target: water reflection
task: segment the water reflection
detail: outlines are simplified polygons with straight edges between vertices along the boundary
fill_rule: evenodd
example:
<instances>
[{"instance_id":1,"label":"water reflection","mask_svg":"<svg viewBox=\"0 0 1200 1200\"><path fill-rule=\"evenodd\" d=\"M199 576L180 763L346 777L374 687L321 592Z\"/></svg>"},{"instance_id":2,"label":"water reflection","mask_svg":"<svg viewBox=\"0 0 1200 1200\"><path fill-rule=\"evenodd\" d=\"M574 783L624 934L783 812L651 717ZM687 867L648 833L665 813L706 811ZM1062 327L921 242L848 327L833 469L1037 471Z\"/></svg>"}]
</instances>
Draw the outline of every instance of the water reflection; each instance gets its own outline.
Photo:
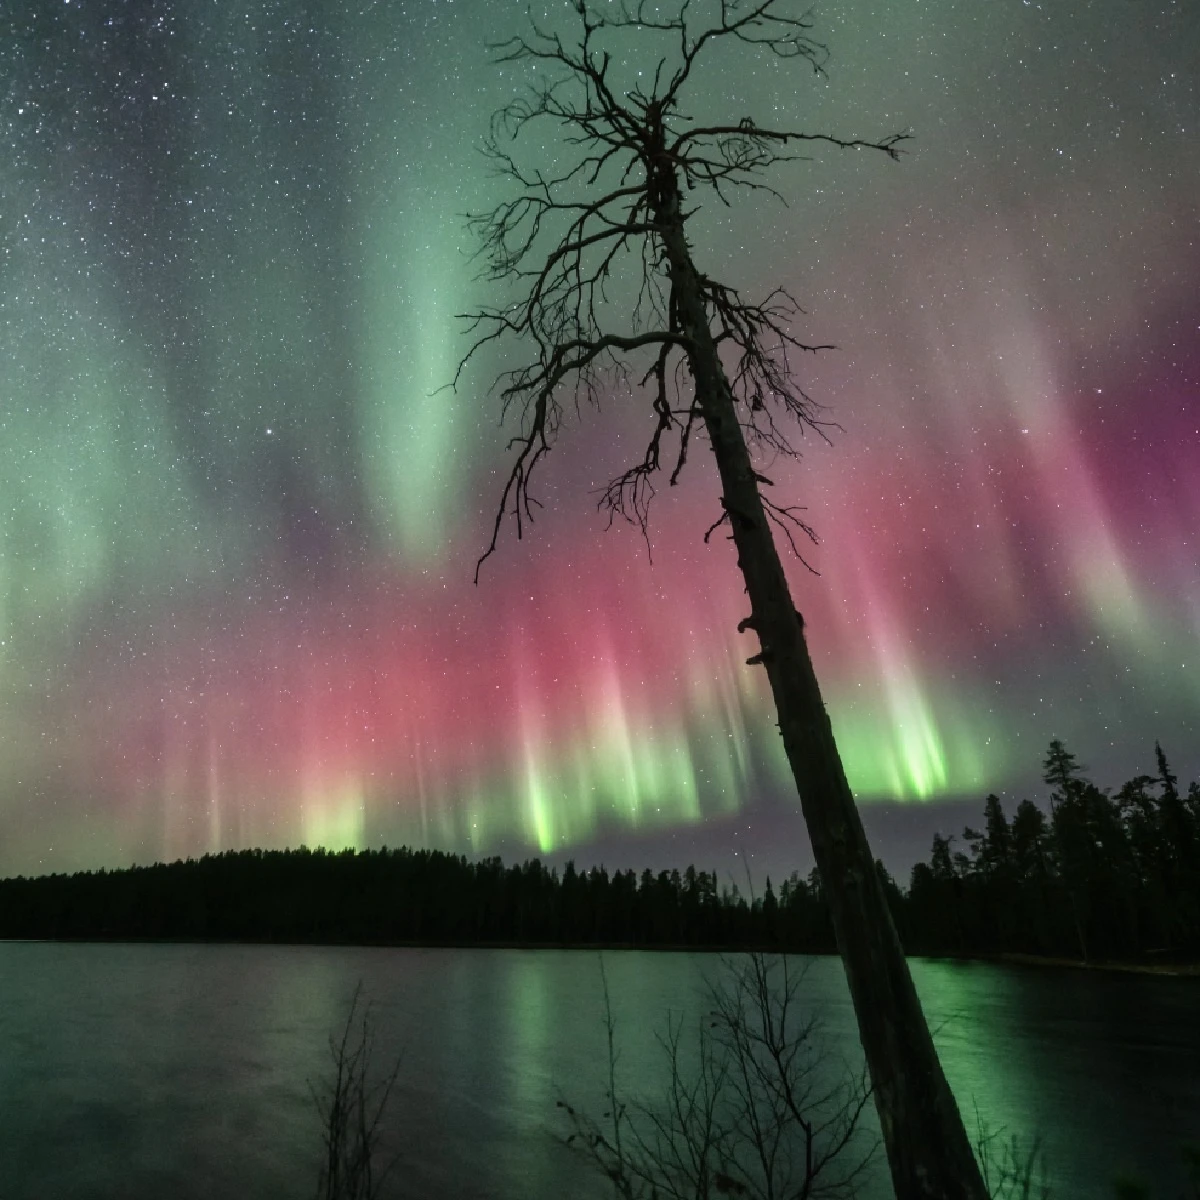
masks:
<instances>
[{"instance_id":1,"label":"water reflection","mask_svg":"<svg viewBox=\"0 0 1200 1200\"><path fill-rule=\"evenodd\" d=\"M1043 1107L1046 1093L1042 1080L1046 1060L1039 1060L1036 1042L1021 1034L1021 1015L1028 998L1018 971L999 971L984 963L923 962L915 965L916 982L943 1065L973 1138L989 1132L999 1143L1015 1132L1028 1150L1054 1126L1053 1115Z\"/></svg>"},{"instance_id":2,"label":"water reflection","mask_svg":"<svg viewBox=\"0 0 1200 1200\"><path fill-rule=\"evenodd\" d=\"M914 974L948 1077L966 1113L976 1108L990 1127L1019 1133L1028 1146L1035 1135L1042 1140L1048 1179L1056 1197L1101 1197L1112 1194L1112 1181L1121 1173L1156 1183L1156 1194L1171 1199L1184 1194L1185 1184L1179 1150L1183 1143L1200 1139L1200 981L1051 969L927 961L914 964Z\"/></svg>"},{"instance_id":3,"label":"water reflection","mask_svg":"<svg viewBox=\"0 0 1200 1200\"><path fill-rule=\"evenodd\" d=\"M606 1064L602 993L596 956L585 952L404 950L305 947L119 946L0 943L0 1194L7 1200L88 1197L301 1197L314 1190L320 1134L309 1086L328 1070L327 1036L339 1028L359 979L373 1006L380 1070L401 1056L402 1068L386 1133L402 1164L395 1179L406 1196L536 1200L543 1196L605 1197L607 1188L561 1147L555 1101L561 1096L602 1113ZM1114 1171L1129 1167L1158 1182L1163 1198L1184 1190L1173 1156L1178 1143L1200 1134L1200 983L924 961L913 970L950 1078L968 1113L976 1106L990 1127L1043 1135L1055 1200L1105 1196ZM672 1013L689 1021L703 1014L703 977L721 968L714 957L626 952L605 955L620 1050L618 1077L625 1094L655 1095L665 1083L656 1036ZM812 960L800 994L817 1009L835 1061L859 1062L854 1019L839 962ZM881 1170L861 1200L881 1198L887 1191Z\"/></svg>"}]
</instances>

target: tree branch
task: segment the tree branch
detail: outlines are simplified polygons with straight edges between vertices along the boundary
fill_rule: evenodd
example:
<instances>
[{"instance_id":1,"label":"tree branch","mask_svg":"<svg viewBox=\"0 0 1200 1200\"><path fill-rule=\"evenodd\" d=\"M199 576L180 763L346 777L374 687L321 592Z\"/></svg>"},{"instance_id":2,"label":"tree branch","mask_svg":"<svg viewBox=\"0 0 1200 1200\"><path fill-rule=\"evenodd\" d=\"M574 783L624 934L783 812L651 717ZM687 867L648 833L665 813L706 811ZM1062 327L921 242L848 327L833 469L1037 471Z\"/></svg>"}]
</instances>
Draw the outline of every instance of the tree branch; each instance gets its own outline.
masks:
<instances>
[{"instance_id":1,"label":"tree branch","mask_svg":"<svg viewBox=\"0 0 1200 1200\"><path fill-rule=\"evenodd\" d=\"M467 220L479 243L484 279L512 287L513 301L463 314L473 339L454 376L456 388L472 360L523 346L530 359L496 377L502 421L519 409L522 430L507 443L514 455L479 568L495 551L504 519L513 518L519 539L534 515L530 483L562 426L561 388L574 384L576 406L618 386L645 393L652 419L644 454L600 490L597 506L636 525L646 539L655 477L670 454L669 485L680 479L700 413L693 393L688 344L681 331L652 187L664 170L727 205L734 189L760 190L785 199L764 177L771 168L795 159L800 146L876 151L895 159L909 134L902 131L874 141L758 124L752 117L694 126L678 106L698 62L721 45L736 43L823 71L827 51L813 39L810 14L791 12L788 0L720 0L719 11L705 23L684 0L666 14L650 0L594 8L587 0L573 0L574 38L531 21L527 30L490 47L496 62L545 68L548 72L496 113L483 151L499 176L517 184L519 195ZM703 298L749 445L764 452L795 457L794 429L826 438L832 426L801 386L790 355L816 353L830 346L802 342L792 330L803 311L790 294L779 288L757 303L745 300L734 287L702 276ZM522 165L514 145L531 124L545 122L572 155L551 170ZM612 38L634 33L664 47L650 78L634 74L623 88L628 47ZM816 537L795 506L767 503L767 512L802 562L793 533ZM656 353L648 364L637 355L651 347Z\"/></svg>"}]
</instances>

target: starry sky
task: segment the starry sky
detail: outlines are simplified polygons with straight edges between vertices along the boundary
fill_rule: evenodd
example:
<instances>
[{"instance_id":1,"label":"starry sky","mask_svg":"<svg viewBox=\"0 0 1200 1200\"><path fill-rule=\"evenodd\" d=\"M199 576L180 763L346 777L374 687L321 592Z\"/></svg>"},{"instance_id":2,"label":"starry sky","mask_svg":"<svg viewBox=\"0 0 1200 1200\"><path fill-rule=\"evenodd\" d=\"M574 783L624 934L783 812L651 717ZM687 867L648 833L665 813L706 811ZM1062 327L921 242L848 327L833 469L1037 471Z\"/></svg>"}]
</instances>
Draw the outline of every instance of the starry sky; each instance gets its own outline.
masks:
<instances>
[{"instance_id":1,"label":"starry sky","mask_svg":"<svg viewBox=\"0 0 1200 1200\"><path fill-rule=\"evenodd\" d=\"M463 218L504 195L478 150L492 112L532 76L489 64L485 43L521 29L523 6L479 0L19 0L5 9L0 52L0 872L125 865L252 845L423 845L516 859L534 853L623 866L760 863L779 872L812 863L752 641L734 630L747 611L729 544L702 535L718 514L715 470L697 452L680 487L659 489L649 540L596 512L596 489L640 456L652 423L647 403L617 390L570 422L536 492L546 507L522 542L509 531L473 586L506 466L488 362L445 389L470 342L456 315L489 299ZM855 137L913 130L904 160L820 152L777 175L787 208L758 195L729 210L707 200L691 224L700 269L757 294L784 283L807 309L798 334L839 348L797 367L839 428L830 447L808 438L800 462L770 464L777 492L804 506L822 541L790 573L850 775L879 854L898 870L927 848L933 831L979 814L985 792L1039 799L1043 747L1060 735L1105 785L1151 769L1157 737L1183 780L1200 776L1200 105L1195 72L1200 16L1185 0L911 0L903 5L850 0L818 7L816 34L832 51L824 79L794 66L716 59L695 78L695 109ZM525 147L542 164L563 154L550 138ZM539 3L539 16L566 29L566 6ZM630 85L652 59L623 58Z\"/></svg>"}]
</instances>

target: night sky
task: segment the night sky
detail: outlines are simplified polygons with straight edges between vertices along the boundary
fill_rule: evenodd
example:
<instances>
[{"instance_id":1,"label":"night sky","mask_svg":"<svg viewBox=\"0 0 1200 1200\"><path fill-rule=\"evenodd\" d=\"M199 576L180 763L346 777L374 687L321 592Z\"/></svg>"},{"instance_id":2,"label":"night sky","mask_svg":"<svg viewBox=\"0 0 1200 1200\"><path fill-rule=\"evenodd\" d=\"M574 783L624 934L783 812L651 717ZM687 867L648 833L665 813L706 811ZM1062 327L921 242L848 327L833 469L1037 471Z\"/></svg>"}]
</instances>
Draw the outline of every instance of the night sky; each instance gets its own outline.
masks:
<instances>
[{"instance_id":1,"label":"night sky","mask_svg":"<svg viewBox=\"0 0 1200 1200\"><path fill-rule=\"evenodd\" d=\"M488 66L484 42L521 29L523 6L482 0L381 0L356 4L246 0L19 0L5 8L0 42L0 873L111 866L247 846L415 844L478 853L734 870L743 856L777 871L812 863L760 670L743 665L758 644L734 626L748 612L729 543L702 535L719 513L714 469L698 451L680 488L661 489L650 519L652 563L637 529L606 527L594 492L641 454L652 423L648 403L615 393L565 434L542 479L543 515L521 543L509 529L473 587L506 466L487 362L444 391L469 343L456 313L488 301L463 218L502 195L478 149L491 113L529 76ZM830 151L778 174L789 208L756 197L728 211L709 201L692 223L700 269L757 294L784 283L808 310L798 334L840 349L797 365L840 429L831 448L808 438L799 464L772 463L777 495L804 505L822 543L790 571L849 773L881 855L899 870L996 790L1009 803L1044 796L1039 763L1050 736L1062 736L1103 785L1152 769L1156 737L1183 781L1200 776L1200 130L1198 7L1180 0L916 0L896 5L854 0L817 9L817 34L833 52L824 80L797 66L713 62L696 80L695 108L854 137L914 130L904 161ZM550 140L528 149L548 164L560 150Z\"/></svg>"}]
</instances>

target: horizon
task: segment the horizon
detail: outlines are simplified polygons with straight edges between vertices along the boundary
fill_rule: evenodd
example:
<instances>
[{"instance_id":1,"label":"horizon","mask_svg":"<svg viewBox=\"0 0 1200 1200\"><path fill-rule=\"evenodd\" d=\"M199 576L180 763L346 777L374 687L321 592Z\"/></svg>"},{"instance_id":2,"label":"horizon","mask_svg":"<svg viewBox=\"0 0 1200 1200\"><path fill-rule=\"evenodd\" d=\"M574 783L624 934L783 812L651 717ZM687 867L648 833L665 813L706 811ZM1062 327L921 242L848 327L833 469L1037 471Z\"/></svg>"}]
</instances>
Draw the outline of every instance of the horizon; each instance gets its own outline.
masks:
<instances>
[{"instance_id":1,"label":"horizon","mask_svg":"<svg viewBox=\"0 0 1200 1200\"><path fill-rule=\"evenodd\" d=\"M379 840L355 846L313 844L225 846L195 854L164 858L84 864L66 871L32 870L0 873L0 879L135 869L176 863L224 853L318 851L327 853L410 850L460 856L474 862L498 857L506 867L536 860L560 873L569 861L581 872L603 867L608 873L683 870L690 866L715 874L723 887L735 884L743 891L748 883L758 890L769 880L775 887L795 874L806 880L816 864L806 839L797 857L779 846L770 825L756 833L753 821L734 829L744 818L737 814L722 823L643 835L639 838L617 837L544 852L534 844L506 846L503 842L487 852ZM879 859L901 889L907 890L913 866L928 861L934 836L941 835L961 844L964 826L981 826L985 796L976 801L965 798L938 801L919 806L898 803L859 806L869 839ZM1029 798L1049 816L1050 808L1042 797L998 797L1010 822L1020 801ZM936 823L913 821L921 814L940 818ZM1098 784L1106 794L1120 785ZM798 809L794 815L798 830L803 826ZM1181 779L1182 791L1192 781Z\"/></svg>"}]
</instances>

